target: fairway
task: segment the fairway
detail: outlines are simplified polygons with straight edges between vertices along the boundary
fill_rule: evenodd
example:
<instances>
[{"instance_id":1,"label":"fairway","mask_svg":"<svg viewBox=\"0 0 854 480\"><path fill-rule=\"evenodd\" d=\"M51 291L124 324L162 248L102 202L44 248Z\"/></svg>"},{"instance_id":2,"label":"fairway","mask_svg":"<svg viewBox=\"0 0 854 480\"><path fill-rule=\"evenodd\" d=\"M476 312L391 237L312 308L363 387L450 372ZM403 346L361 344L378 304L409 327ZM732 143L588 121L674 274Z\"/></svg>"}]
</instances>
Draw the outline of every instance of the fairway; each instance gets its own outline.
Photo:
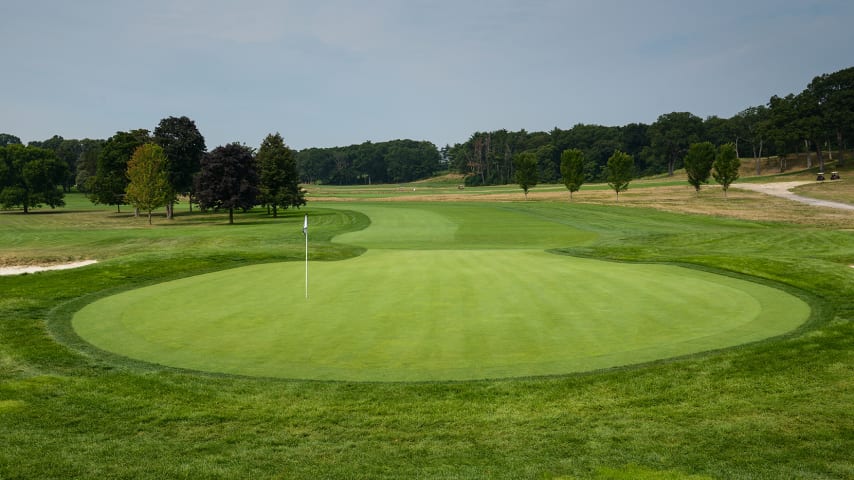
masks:
<instances>
[{"instance_id":1,"label":"fairway","mask_svg":"<svg viewBox=\"0 0 854 480\"><path fill-rule=\"evenodd\" d=\"M616 263L551 254L545 248L581 244L597 236L559 221L504 208L451 205L349 205L372 219L369 228L336 237L335 241L369 247L368 252L351 260L311 263L310 299L303 298L303 263L260 264L171 281L107 297L82 308L72 320L79 336L101 349L152 363L197 370L255 376L322 380L399 381L465 380L563 374L633 364L732 346L788 332L805 322L811 312L807 304L788 293L748 281L670 265Z\"/></svg>"}]
</instances>

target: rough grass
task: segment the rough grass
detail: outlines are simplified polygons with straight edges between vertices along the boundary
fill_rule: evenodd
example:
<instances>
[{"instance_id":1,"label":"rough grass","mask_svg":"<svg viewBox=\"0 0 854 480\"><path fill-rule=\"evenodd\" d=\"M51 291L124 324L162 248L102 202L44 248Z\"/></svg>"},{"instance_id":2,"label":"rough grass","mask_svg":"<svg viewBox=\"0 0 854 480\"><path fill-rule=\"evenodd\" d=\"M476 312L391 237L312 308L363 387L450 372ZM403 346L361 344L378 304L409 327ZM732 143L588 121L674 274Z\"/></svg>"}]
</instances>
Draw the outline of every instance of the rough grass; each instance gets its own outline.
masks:
<instances>
[{"instance_id":1,"label":"rough grass","mask_svg":"<svg viewBox=\"0 0 854 480\"><path fill-rule=\"evenodd\" d=\"M837 181L827 181L819 183L818 182L798 187L793 192L800 195L849 204L854 204L854 176L854 168L849 171L842 172L843 177Z\"/></svg>"},{"instance_id":2,"label":"rough grass","mask_svg":"<svg viewBox=\"0 0 854 480\"><path fill-rule=\"evenodd\" d=\"M0 214L0 253L13 246L19 258L39 258L43 247L54 254L86 257L103 249L110 261L77 270L0 278L0 468L1 478L727 478L851 478L854 474L854 381L854 268L854 245L849 218L814 217L815 209L803 210L811 219L789 224L785 216L773 217L778 208L773 199L745 193L729 212L718 212L724 201L712 190L689 208L721 215L752 211L756 222L661 212L654 208L683 210L676 198L656 205L654 190L638 200L576 206L584 229L597 234L595 242L568 248L564 253L610 260L672 262L743 274L800 292L816 313L806 328L784 338L708 354L625 369L544 379L414 384L293 382L188 373L95 352L74 338L67 321L79 306L109 293L236 266L301 258L302 244L298 233L301 213L275 221L258 212L241 215L234 227L224 226L221 217L181 215L174 224L143 228L107 209L99 213L36 215ZM328 241L333 235L351 230L364 219L354 212L335 213L312 203L310 210L329 220L313 229L317 260L349 258L361 250ZM565 203L543 201L536 208L559 220ZM93 224L56 241L52 235L77 222Z\"/></svg>"}]
</instances>

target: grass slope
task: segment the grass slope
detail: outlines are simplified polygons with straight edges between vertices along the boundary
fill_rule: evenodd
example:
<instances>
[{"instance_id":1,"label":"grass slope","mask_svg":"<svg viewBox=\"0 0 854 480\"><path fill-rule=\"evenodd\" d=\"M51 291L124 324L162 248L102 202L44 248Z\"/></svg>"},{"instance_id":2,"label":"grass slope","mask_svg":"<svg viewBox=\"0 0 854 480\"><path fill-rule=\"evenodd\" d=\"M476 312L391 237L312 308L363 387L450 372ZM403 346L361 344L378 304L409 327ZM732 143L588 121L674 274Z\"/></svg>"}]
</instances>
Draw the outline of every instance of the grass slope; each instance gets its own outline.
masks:
<instances>
[{"instance_id":1,"label":"grass slope","mask_svg":"<svg viewBox=\"0 0 854 480\"><path fill-rule=\"evenodd\" d=\"M0 278L0 446L0 478L516 478L849 478L854 476L854 381L854 268L854 241L851 230L785 223L755 223L665 213L636 208L575 205L572 210L545 203L538 212L596 234L595 240L564 249L567 254L613 260L671 262L748 275L802 292L816 313L809 324L792 336L706 355L593 374L529 380L403 384L280 381L187 373L125 360L88 349L70 330L70 317L78 308L108 294L227 268L302 257L301 212L274 221L257 212L239 216L237 226L224 227L221 216L179 215L173 224L148 229L134 219L103 211L26 215L0 213L0 255L25 260L44 259L43 246L53 255L96 256L109 260L80 270ZM313 204L306 210L324 220L313 229L315 260L351 258L360 249L328 242L333 236L365 227L368 218L355 212L335 213ZM745 196L732 203L759 212L770 211L759 196ZM52 234L78 224L77 233L57 242ZM534 211L533 204L517 208Z\"/></svg>"}]
</instances>

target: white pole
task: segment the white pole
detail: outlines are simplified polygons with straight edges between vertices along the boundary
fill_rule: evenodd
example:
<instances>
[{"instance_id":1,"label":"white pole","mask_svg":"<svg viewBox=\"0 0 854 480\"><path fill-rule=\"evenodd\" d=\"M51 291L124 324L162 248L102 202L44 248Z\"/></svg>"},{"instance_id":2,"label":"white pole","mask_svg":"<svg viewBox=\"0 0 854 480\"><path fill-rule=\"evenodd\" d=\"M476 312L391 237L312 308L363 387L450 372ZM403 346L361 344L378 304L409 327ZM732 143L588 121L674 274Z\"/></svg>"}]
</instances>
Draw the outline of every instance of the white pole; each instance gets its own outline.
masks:
<instances>
[{"instance_id":1,"label":"white pole","mask_svg":"<svg viewBox=\"0 0 854 480\"><path fill-rule=\"evenodd\" d=\"M305 298L308 299L308 287L309 283L308 270L308 229L307 231L308 223L307 215L305 216L303 232L305 237Z\"/></svg>"}]
</instances>

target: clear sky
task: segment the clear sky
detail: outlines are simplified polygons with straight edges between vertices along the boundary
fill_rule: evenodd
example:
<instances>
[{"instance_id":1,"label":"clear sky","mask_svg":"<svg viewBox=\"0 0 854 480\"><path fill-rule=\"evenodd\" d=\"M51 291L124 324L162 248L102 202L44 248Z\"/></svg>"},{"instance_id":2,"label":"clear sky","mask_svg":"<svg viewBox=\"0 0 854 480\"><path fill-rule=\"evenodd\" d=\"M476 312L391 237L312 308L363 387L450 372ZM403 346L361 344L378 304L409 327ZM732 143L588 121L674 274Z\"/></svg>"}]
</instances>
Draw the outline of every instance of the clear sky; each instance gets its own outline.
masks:
<instances>
[{"instance_id":1,"label":"clear sky","mask_svg":"<svg viewBox=\"0 0 854 480\"><path fill-rule=\"evenodd\" d=\"M474 131L567 128L578 123L622 125L633 122L653 123L662 112L689 111L697 115L729 117L747 107L766 103L771 96L800 92L814 76L854 66L854 1L812 0L621 1L603 0L522 1L426 0L361 1L213 0L0 0L0 132L15 134L25 142L60 135L66 138L107 138L119 130L153 129L162 117L186 115L195 121L210 149L235 140L256 148L267 134L279 131L292 148L325 147L402 138L431 141L439 146L465 141Z\"/></svg>"}]
</instances>

